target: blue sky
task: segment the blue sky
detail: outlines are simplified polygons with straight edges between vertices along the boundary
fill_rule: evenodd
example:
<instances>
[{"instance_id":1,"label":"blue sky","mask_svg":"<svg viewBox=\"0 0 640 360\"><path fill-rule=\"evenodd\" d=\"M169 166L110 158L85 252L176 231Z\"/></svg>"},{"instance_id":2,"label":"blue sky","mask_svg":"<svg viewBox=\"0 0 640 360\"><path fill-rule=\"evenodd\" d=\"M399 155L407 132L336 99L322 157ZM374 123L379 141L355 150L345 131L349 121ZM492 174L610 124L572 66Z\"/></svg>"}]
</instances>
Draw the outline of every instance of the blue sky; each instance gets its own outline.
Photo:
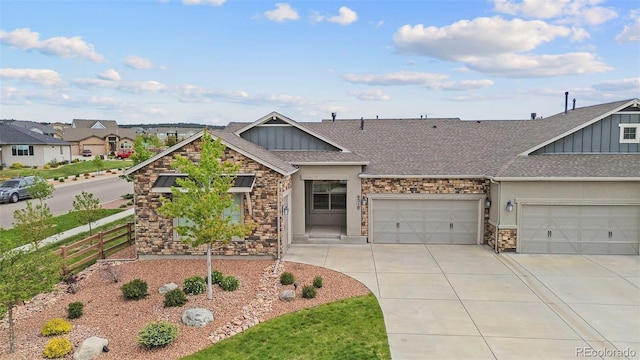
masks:
<instances>
[{"instance_id":1,"label":"blue sky","mask_svg":"<svg viewBox=\"0 0 640 360\"><path fill-rule=\"evenodd\" d=\"M0 118L70 123L73 118L117 120L119 124L185 122L223 126L231 121L254 121L274 110L297 121L320 121L336 111L338 118L459 117L466 120L528 118L532 112L545 117L563 111L565 90L579 107L604 102L640 97L640 2L636 0L611 1L597 0L387 1L294 1L288 2L219 0L147 1L0 1Z\"/></svg>"}]
</instances>

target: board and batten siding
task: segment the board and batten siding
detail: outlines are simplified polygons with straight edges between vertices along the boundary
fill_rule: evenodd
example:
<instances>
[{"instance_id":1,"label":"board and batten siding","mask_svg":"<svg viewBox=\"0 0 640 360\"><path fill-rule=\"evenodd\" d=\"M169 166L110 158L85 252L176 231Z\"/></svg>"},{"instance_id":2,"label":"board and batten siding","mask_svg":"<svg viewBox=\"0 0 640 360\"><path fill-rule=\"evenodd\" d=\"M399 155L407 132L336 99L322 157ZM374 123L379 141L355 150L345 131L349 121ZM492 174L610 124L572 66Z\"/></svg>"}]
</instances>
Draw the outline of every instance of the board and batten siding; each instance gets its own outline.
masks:
<instances>
[{"instance_id":1,"label":"board and batten siding","mask_svg":"<svg viewBox=\"0 0 640 360\"><path fill-rule=\"evenodd\" d=\"M549 144L542 148L533 152L538 154L547 153L640 153L640 144L626 143L620 143L620 124L640 124L640 114L636 113L634 114L614 114Z\"/></svg>"},{"instance_id":2,"label":"board and batten siding","mask_svg":"<svg viewBox=\"0 0 640 360\"><path fill-rule=\"evenodd\" d=\"M339 149L299 129L289 125L281 125L271 125L257 126L242 133L241 137L251 142L270 150L291 151L303 150L310 151L339 151Z\"/></svg>"}]
</instances>

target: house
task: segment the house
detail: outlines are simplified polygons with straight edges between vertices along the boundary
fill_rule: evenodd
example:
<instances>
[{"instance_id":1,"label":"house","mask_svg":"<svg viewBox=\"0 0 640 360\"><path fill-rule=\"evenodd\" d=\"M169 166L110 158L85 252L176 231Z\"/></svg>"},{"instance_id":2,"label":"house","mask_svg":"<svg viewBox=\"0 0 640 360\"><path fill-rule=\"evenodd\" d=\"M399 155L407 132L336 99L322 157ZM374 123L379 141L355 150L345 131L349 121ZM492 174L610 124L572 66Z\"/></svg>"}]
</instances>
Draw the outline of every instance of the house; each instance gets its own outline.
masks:
<instances>
[{"instance_id":1,"label":"house","mask_svg":"<svg viewBox=\"0 0 640 360\"><path fill-rule=\"evenodd\" d=\"M42 166L51 162L71 162L71 144L66 141L32 131L24 127L16 125L12 123L0 123L0 162L3 166L11 166L12 164L19 163L25 166Z\"/></svg>"},{"instance_id":2,"label":"house","mask_svg":"<svg viewBox=\"0 0 640 360\"><path fill-rule=\"evenodd\" d=\"M25 128L32 131L40 134L49 136L59 138L58 134L52 126L44 124L31 121L16 120L11 122L11 124Z\"/></svg>"},{"instance_id":3,"label":"house","mask_svg":"<svg viewBox=\"0 0 640 360\"><path fill-rule=\"evenodd\" d=\"M113 155L120 150L133 148L136 134L134 129L120 128L115 120L96 120L74 119L70 127L64 129L63 135L63 139L72 143L72 155L79 156L83 150L91 150L92 155Z\"/></svg>"},{"instance_id":4,"label":"house","mask_svg":"<svg viewBox=\"0 0 640 360\"><path fill-rule=\"evenodd\" d=\"M640 242L640 99L632 99L568 110L543 119L497 121L463 121L456 118L420 119L330 119L319 122L299 123L274 111L252 123L230 123L224 130L213 132L227 147L224 157L242 165L234 190L242 210L238 217L258 224L253 233L219 250L218 255L280 255L290 244L320 242L371 243L486 244L498 252L592 254L638 254ZM170 196L170 185L177 175L170 165L174 153L197 159L201 132L124 172L134 180L138 255L202 254L205 248L193 249L181 243L172 229L176 220L164 218L157 213L161 196Z\"/></svg>"}]
</instances>

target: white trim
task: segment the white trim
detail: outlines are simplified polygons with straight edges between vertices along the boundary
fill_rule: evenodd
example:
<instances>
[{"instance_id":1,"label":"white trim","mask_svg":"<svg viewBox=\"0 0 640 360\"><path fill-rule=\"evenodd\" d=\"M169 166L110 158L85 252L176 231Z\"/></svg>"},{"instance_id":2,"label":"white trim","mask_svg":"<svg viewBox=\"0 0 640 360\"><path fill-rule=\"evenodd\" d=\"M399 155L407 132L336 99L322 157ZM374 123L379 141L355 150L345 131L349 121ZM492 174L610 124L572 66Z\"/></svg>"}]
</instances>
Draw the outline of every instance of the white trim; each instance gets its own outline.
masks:
<instances>
[{"instance_id":1,"label":"white trim","mask_svg":"<svg viewBox=\"0 0 640 360\"><path fill-rule=\"evenodd\" d=\"M640 124L634 123L621 123L617 126L619 126L619 142L622 144L636 144L640 143ZM624 139L624 130L627 128L635 128L635 139Z\"/></svg>"},{"instance_id":2,"label":"white trim","mask_svg":"<svg viewBox=\"0 0 640 360\"><path fill-rule=\"evenodd\" d=\"M621 110L630 106L640 106L640 100L636 99L633 99L621 105L612 110L605 113L599 116L565 132L531 148L519 154L519 156L526 156L537 150L566 136L579 130L584 128L609 116L617 113ZM621 114L628 114L628 112L621 112ZM563 116L561 113L554 116Z\"/></svg>"}]
</instances>

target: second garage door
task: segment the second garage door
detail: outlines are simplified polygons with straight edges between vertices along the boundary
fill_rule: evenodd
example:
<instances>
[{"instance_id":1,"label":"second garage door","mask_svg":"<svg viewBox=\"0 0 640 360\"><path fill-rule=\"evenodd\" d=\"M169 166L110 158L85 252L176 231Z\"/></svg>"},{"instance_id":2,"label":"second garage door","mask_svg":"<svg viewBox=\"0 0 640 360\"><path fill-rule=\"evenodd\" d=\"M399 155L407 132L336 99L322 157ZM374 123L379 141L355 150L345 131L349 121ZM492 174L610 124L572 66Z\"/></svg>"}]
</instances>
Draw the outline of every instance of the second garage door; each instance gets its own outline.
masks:
<instances>
[{"instance_id":1,"label":"second garage door","mask_svg":"<svg viewBox=\"0 0 640 360\"><path fill-rule=\"evenodd\" d=\"M523 253L591 254L638 254L640 242L640 206L596 205L522 205L522 220L519 236L519 251Z\"/></svg>"},{"instance_id":2,"label":"second garage door","mask_svg":"<svg viewBox=\"0 0 640 360\"><path fill-rule=\"evenodd\" d=\"M371 236L370 241L374 243L416 243L439 244L478 244L479 202L470 200L448 200L374 199L372 203Z\"/></svg>"}]
</instances>

